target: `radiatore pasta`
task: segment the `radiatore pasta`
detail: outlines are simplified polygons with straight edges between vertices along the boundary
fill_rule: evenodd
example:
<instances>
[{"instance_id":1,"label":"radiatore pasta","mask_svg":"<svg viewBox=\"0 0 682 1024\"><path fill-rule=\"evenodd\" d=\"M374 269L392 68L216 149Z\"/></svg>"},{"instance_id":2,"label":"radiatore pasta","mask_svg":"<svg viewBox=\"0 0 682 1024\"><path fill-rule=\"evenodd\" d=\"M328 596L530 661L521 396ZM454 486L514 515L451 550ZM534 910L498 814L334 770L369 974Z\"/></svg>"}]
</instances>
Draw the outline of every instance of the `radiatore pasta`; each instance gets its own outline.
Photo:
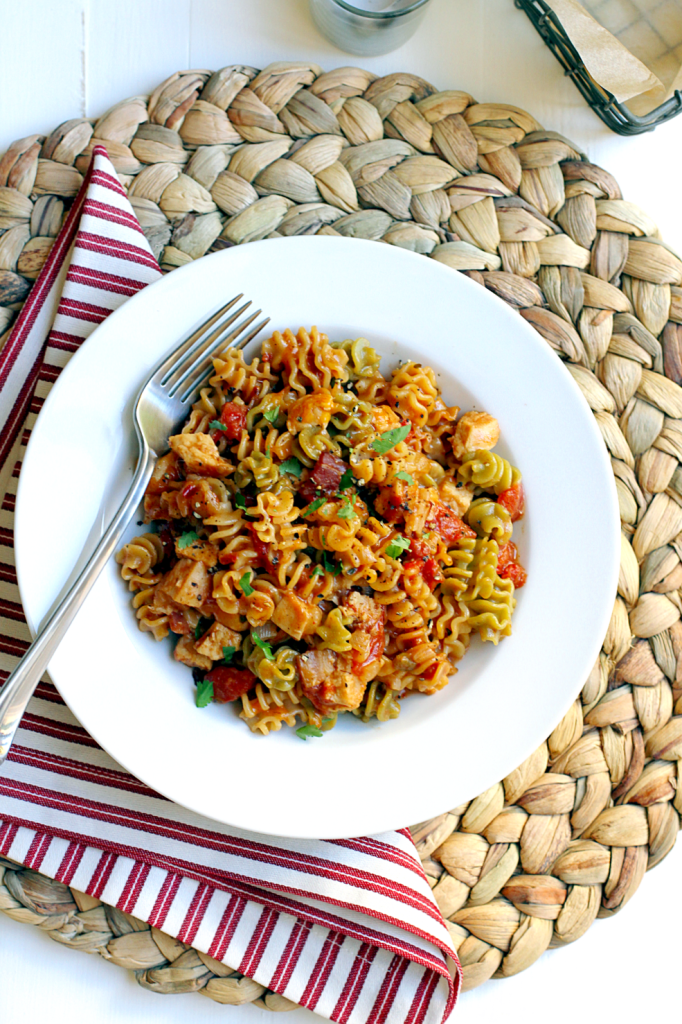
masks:
<instances>
[{"instance_id":1,"label":"radiatore pasta","mask_svg":"<svg viewBox=\"0 0 682 1024\"><path fill-rule=\"evenodd\" d=\"M214 359L215 374L201 392L182 431L169 439L170 451L159 459L145 497L147 532L128 543L117 555L141 629L159 640L175 635L174 657L193 670L197 705L233 702L250 730L264 734L292 725L301 737L320 736L348 712L365 721L394 719L408 694L432 695L446 685L474 636L494 644L510 634L515 592L527 579L511 534L525 507L520 472L493 450L499 438L499 425L491 414L445 406L433 369L408 360L383 377L379 356L364 338L333 343L315 328L274 333L249 363L241 351L227 350Z\"/></svg>"}]
</instances>

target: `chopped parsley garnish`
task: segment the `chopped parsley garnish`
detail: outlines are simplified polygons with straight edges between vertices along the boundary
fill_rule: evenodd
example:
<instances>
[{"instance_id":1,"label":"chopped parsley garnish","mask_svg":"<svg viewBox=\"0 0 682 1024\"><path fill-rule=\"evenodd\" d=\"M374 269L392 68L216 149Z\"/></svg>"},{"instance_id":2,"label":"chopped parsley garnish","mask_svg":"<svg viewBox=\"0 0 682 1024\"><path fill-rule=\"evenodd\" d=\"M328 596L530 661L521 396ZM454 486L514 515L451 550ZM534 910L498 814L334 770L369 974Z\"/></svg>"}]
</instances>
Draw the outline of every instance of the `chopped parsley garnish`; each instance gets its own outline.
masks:
<instances>
[{"instance_id":1,"label":"chopped parsley garnish","mask_svg":"<svg viewBox=\"0 0 682 1024\"><path fill-rule=\"evenodd\" d=\"M246 503L243 494L237 493L234 498L234 505L238 508L246 509Z\"/></svg>"},{"instance_id":2,"label":"chopped parsley garnish","mask_svg":"<svg viewBox=\"0 0 682 1024\"><path fill-rule=\"evenodd\" d=\"M199 540L199 537L195 530L191 530L181 534L177 541L177 545L178 549L182 550L190 546Z\"/></svg>"},{"instance_id":3,"label":"chopped parsley garnish","mask_svg":"<svg viewBox=\"0 0 682 1024\"><path fill-rule=\"evenodd\" d=\"M372 447L377 453L382 454L386 453L407 437L411 429L411 424L405 424L399 427L393 428L383 433L372 442Z\"/></svg>"},{"instance_id":4,"label":"chopped parsley garnish","mask_svg":"<svg viewBox=\"0 0 682 1024\"><path fill-rule=\"evenodd\" d=\"M404 480L410 485L414 485L414 479L410 474L402 470L396 473L396 478Z\"/></svg>"},{"instance_id":5,"label":"chopped parsley garnish","mask_svg":"<svg viewBox=\"0 0 682 1024\"><path fill-rule=\"evenodd\" d=\"M227 429L225 424L219 420L212 420L209 424L209 428L216 430L224 431Z\"/></svg>"},{"instance_id":6,"label":"chopped parsley garnish","mask_svg":"<svg viewBox=\"0 0 682 1024\"><path fill-rule=\"evenodd\" d=\"M236 651L236 648L232 646L222 646L223 658L223 663L227 665L231 664L234 655Z\"/></svg>"},{"instance_id":7,"label":"chopped parsley garnish","mask_svg":"<svg viewBox=\"0 0 682 1024\"><path fill-rule=\"evenodd\" d=\"M238 587L242 590L243 594L247 597L251 596L254 592L253 588L250 584L251 576L251 572L245 572L238 582Z\"/></svg>"},{"instance_id":8,"label":"chopped parsley garnish","mask_svg":"<svg viewBox=\"0 0 682 1024\"><path fill-rule=\"evenodd\" d=\"M297 458L292 456L284 461L279 468L282 473L289 473L300 479L303 467L302 464Z\"/></svg>"},{"instance_id":9,"label":"chopped parsley garnish","mask_svg":"<svg viewBox=\"0 0 682 1024\"><path fill-rule=\"evenodd\" d=\"M315 737L323 737L323 733L318 727L308 724L297 729L296 732L297 736L303 740Z\"/></svg>"},{"instance_id":10,"label":"chopped parsley garnish","mask_svg":"<svg viewBox=\"0 0 682 1024\"><path fill-rule=\"evenodd\" d=\"M410 547L410 540L400 535L397 535L386 548L386 555L391 558L398 558L402 553L404 551Z\"/></svg>"},{"instance_id":11,"label":"chopped parsley garnish","mask_svg":"<svg viewBox=\"0 0 682 1024\"><path fill-rule=\"evenodd\" d=\"M275 657L269 644L263 640L256 634L251 634L251 639L256 646L261 649L268 660L274 660Z\"/></svg>"},{"instance_id":12,"label":"chopped parsley garnish","mask_svg":"<svg viewBox=\"0 0 682 1024\"><path fill-rule=\"evenodd\" d=\"M343 505L337 512L338 517L344 519L350 519L356 515L353 504L349 498L346 495L343 500Z\"/></svg>"},{"instance_id":13,"label":"chopped parsley garnish","mask_svg":"<svg viewBox=\"0 0 682 1024\"><path fill-rule=\"evenodd\" d=\"M263 414L264 418L272 424L277 420L279 413L279 406L274 406L269 409L264 411Z\"/></svg>"},{"instance_id":14,"label":"chopped parsley garnish","mask_svg":"<svg viewBox=\"0 0 682 1024\"><path fill-rule=\"evenodd\" d=\"M311 576L323 575L324 574L324 570L322 566L318 564L314 568L311 573Z\"/></svg>"},{"instance_id":15,"label":"chopped parsley garnish","mask_svg":"<svg viewBox=\"0 0 682 1024\"><path fill-rule=\"evenodd\" d=\"M197 690L195 698L195 703L198 708L203 708L212 702L214 696L213 683L206 679L197 681Z\"/></svg>"},{"instance_id":16,"label":"chopped parsley garnish","mask_svg":"<svg viewBox=\"0 0 682 1024\"><path fill-rule=\"evenodd\" d=\"M323 556L324 568L335 576L341 574L343 567L332 558L327 551L323 551Z\"/></svg>"},{"instance_id":17,"label":"chopped parsley garnish","mask_svg":"<svg viewBox=\"0 0 682 1024\"><path fill-rule=\"evenodd\" d=\"M308 508L301 513L304 517L316 511L325 504L327 499L324 497L318 497L310 504Z\"/></svg>"},{"instance_id":18,"label":"chopped parsley garnish","mask_svg":"<svg viewBox=\"0 0 682 1024\"><path fill-rule=\"evenodd\" d=\"M340 480L339 487L339 492L342 492L349 488L354 483L354 477L351 469L347 468L343 474Z\"/></svg>"},{"instance_id":19,"label":"chopped parsley garnish","mask_svg":"<svg viewBox=\"0 0 682 1024\"><path fill-rule=\"evenodd\" d=\"M194 636L195 634L195 640L198 640L208 629L212 623L212 619L203 617L201 617L197 623L195 627Z\"/></svg>"}]
</instances>

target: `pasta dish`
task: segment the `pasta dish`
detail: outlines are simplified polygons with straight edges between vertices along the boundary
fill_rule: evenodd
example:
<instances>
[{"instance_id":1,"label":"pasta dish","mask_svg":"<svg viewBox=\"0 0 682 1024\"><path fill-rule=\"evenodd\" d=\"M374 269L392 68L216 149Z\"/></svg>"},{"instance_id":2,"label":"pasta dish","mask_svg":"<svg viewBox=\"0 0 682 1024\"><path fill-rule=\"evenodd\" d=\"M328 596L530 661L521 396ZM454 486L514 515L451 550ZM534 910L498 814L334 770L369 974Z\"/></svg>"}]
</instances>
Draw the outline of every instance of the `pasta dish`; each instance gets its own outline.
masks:
<instances>
[{"instance_id":1,"label":"pasta dish","mask_svg":"<svg viewBox=\"0 0 682 1024\"><path fill-rule=\"evenodd\" d=\"M524 495L519 471L493 450L501 432L492 414L445 406L433 369L410 360L382 376L379 356L364 338L332 343L314 328L273 333L250 363L239 350L226 350L213 359L215 373L201 393L180 433L169 438L170 451L158 460L143 503L149 531L128 543L116 556L131 592L139 627L160 641L175 633L174 658L193 670L198 707L232 701L251 731L266 734L288 724L304 739L323 735L345 713L382 722L399 716L401 700L414 693L432 695L446 685L475 635L494 644L510 634L515 592L527 579L512 538L513 525L524 513Z\"/></svg>"}]
</instances>

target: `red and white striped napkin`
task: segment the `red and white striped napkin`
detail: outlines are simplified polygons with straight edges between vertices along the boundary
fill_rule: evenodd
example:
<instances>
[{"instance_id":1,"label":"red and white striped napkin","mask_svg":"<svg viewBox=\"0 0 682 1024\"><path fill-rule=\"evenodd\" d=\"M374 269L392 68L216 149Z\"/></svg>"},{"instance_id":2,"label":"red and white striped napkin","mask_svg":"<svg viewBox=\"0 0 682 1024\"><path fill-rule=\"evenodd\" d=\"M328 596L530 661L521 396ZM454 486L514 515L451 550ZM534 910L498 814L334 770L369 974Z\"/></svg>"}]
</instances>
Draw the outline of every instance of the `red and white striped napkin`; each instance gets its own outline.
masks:
<instances>
[{"instance_id":1,"label":"red and white striped napkin","mask_svg":"<svg viewBox=\"0 0 682 1024\"><path fill-rule=\"evenodd\" d=\"M0 853L118 907L192 945L324 1017L351 1024L438 1024L448 1017L458 994L460 973L456 954L407 830L350 840L306 841L275 839L224 826L179 807L147 788L113 761L80 726L47 678L39 684L0 776ZM30 643L13 565L12 522L15 490L25 444L47 393L66 362L97 325L140 289L162 275L103 147L96 147L89 172L68 218L0 356L0 480L4 497L0 527L0 683L4 681Z\"/></svg>"}]
</instances>

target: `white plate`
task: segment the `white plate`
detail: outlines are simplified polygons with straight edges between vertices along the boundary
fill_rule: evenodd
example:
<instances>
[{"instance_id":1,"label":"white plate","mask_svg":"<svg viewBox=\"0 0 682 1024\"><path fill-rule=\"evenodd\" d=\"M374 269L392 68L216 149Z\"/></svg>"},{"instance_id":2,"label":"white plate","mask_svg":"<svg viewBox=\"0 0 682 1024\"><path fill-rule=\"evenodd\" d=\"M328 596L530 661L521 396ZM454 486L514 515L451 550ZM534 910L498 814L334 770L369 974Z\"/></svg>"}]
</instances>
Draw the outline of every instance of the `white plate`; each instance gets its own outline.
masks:
<instances>
[{"instance_id":1,"label":"white plate","mask_svg":"<svg viewBox=\"0 0 682 1024\"><path fill-rule=\"evenodd\" d=\"M522 469L528 514L514 529L529 582L519 594L512 635L497 646L475 642L449 686L434 696L410 698L396 721L365 725L348 715L325 737L303 742L288 728L267 737L252 735L230 704L196 709L191 672L173 660L170 641L158 643L138 630L127 589L113 560L103 572L51 663L50 675L81 723L112 756L151 787L192 810L230 825L281 836L338 838L378 832L425 819L469 799L504 777L542 742L574 701L597 655L611 614L618 572L619 524L615 488L606 452L591 412L569 374L541 337L501 300L438 262L389 245L344 238L302 237L262 241L226 250L186 266L139 293L98 327L65 369L50 394L32 436L21 475L17 509L16 548L21 595L32 630L43 619L78 564L82 565L128 486L136 455L131 413L133 399L152 365L180 338L236 292L243 292L272 317L272 329L316 325L334 340L364 335L383 356L384 373L401 358L414 358L435 368L447 403L488 411L499 419L503 441L497 448ZM144 531L133 521L125 539Z\"/></svg>"}]
</instances>

